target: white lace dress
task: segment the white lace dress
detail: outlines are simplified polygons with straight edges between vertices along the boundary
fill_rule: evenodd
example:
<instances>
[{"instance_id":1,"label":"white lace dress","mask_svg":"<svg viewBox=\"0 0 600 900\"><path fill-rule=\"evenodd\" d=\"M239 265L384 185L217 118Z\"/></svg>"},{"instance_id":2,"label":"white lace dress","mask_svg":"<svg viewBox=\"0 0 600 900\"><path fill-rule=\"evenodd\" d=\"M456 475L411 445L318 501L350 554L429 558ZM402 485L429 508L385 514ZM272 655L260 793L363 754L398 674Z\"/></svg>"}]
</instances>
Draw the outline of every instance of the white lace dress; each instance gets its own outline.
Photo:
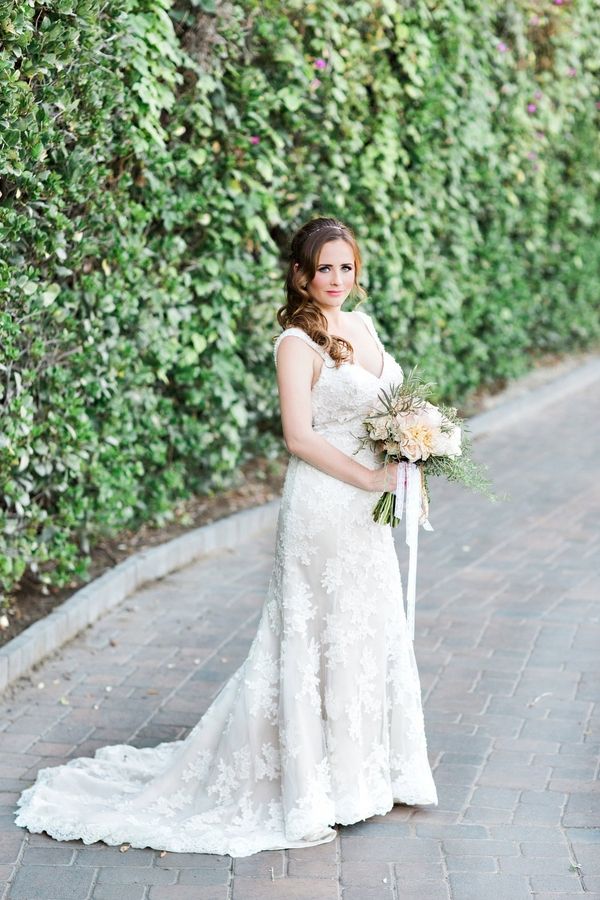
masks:
<instances>
[{"instance_id":1,"label":"white lace dress","mask_svg":"<svg viewBox=\"0 0 600 900\"><path fill-rule=\"evenodd\" d=\"M17 801L16 824L61 840L78 839L115 845L127 842L133 847L246 856L264 850L309 846L336 838L335 824L350 824L389 811L394 803L437 805L437 794L428 760L418 672L404 614L400 574L391 527L374 524L370 514L380 493L361 490L330 476L292 454L287 469L277 525L275 559L259 625L246 660L228 680L186 739L142 749L120 743L97 749L93 758L82 757L39 770L35 783L23 791ZM274 346L275 362L279 342L290 334L307 341L325 360L312 394L314 429L349 456L356 449L362 418L382 388L402 379L402 369L380 343L370 317L360 312L383 353L383 369L379 377L348 361L336 369L331 358L298 327L281 332ZM365 447L354 457L371 469L381 464Z\"/></svg>"}]
</instances>

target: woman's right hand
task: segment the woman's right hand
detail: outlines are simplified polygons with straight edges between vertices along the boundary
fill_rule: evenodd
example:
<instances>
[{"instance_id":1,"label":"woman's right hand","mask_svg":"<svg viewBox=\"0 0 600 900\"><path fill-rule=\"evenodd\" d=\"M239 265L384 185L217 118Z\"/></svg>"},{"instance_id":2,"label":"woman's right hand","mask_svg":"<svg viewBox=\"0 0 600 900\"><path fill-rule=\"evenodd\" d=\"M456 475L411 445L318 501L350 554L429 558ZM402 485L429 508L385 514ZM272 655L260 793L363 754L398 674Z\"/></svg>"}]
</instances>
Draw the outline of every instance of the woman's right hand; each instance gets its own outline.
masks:
<instances>
[{"instance_id":1,"label":"woman's right hand","mask_svg":"<svg viewBox=\"0 0 600 900\"><path fill-rule=\"evenodd\" d=\"M369 481L370 485L368 489L374 492L379 491L383 492L388 491L395 491L397 484L397 475L399 463L390 461L385 465L375 470L371 470Z\"/></svg>"}]
</instances>

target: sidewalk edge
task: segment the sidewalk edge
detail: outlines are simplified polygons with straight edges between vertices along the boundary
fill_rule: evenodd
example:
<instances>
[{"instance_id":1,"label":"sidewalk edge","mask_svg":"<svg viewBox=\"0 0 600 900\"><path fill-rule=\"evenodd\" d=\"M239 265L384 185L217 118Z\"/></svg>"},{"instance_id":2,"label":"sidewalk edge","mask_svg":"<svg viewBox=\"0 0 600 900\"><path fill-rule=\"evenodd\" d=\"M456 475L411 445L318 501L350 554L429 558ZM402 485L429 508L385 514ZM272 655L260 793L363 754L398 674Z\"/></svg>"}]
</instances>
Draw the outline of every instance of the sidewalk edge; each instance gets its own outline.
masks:
<instances>
[{"instance_id":1,"label":"sidewalk edge","mask_svg":"<svg viewBox=\"0 0 600 900\"><path fill-rule=\"evenodd\" d=\"M80 589L46 616L34 623L0 648L0 694L20 677L27 674L32 667L71 639L142 586L181 568L200 558L234 548L252 536L275 524L281 500L277 498L259 506L243 510L188 532L155 547L149 548L131 556Z\"/></svg>"}]
</instances>

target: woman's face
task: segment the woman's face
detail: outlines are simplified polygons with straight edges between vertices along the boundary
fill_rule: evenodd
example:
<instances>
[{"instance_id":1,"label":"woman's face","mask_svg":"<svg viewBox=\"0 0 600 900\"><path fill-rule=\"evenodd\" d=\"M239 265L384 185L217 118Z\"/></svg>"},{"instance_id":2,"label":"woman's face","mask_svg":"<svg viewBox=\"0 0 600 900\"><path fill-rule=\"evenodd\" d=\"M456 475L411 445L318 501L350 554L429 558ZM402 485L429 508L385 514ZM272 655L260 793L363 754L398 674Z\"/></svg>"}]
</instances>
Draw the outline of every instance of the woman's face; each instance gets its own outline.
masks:
<instances>
[{"instance_id":1,"label":"woman's face","mask_svg":"<svg viewBox=\"0 0 600 900\"><path fill-rule=\"evenodd\" d=\"M340 308L354 286L355 276L355 265L352 246L342 239L337 239L325 243L321 249L314 277L308 285L308 291L321 306L329 308Z\"/></svg>"}]
</instances>

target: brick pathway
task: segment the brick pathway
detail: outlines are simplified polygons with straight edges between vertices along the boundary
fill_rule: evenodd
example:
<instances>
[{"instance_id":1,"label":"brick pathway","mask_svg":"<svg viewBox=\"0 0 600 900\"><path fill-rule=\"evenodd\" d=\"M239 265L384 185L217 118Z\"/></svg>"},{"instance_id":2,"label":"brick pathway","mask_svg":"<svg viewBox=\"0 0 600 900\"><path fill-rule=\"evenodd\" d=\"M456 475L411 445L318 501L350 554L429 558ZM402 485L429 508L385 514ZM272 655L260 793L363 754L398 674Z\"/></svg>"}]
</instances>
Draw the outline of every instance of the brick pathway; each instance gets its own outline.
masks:
<instances>
[{"instance_id":1,"label":"brick pathway","mask_svg":"<svg viewBox=\"0 0 600 900\"><path fill-rule=\"evenodd\" d=\"M186 736L225 679L243 661L256 629L269 574L275 535L266 532L259 541L189 567L137 593L14 686L0 704L0 897L4 900L289 900L495 900L600 898L600 784L598 780L598 709L600 654L599 562L600 556L600 422L589 411L600 409L600 384L555 405L506 434L479 439L477 456L488 461L494 478L511 490L511 501L495 505L454 485L435 484L431 513L434 534L421 533L416 618L416 650L422 685L429 750L440 800L438 808L396 806L388 815L340 829L336 842L300 851L267 852L244 858L168 853L57 841L15 827L12 816L17 793L31 783L37 769L89 753L100 745L125 741L142 747ZM398 529L398 549L406 572L405 547Z\"/></svg>"}]
</instances>

